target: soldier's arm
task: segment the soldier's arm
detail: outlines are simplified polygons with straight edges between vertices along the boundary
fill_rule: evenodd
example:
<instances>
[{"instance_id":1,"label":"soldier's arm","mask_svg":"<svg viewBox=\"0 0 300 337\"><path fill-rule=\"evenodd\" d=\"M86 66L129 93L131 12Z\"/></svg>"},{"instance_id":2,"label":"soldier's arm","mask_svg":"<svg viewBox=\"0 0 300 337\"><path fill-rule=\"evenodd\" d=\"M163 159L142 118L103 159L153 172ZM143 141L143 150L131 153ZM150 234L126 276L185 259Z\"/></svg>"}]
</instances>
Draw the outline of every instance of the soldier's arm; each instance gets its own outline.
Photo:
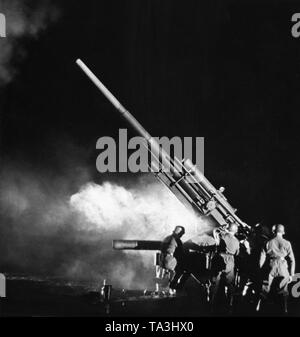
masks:
<instances>
[{"instance_id":1,"label":"soldier's arm","mask_svg":"<svg viewBox=\"0 0 300 337\"><path fill-rule=\"evenodd\" d=\"M240 252L240 243L239 243L236 250L235 255L236 256L238 256Z\"/></svg>"},{"instance_id":2,"label":"soldier's arm","mask_svg":"<svg viewBox=\"0 0 300 337\"><path fill-rule=\"evenodd\" d=\"M220 233L219 235L218 230L217 228L213 230L213 236L217 246L220 244Z\"/></svg>"},{"instance_id":3,"label":"soldier's arm","mask_svg":"<svg viewBox=\"0 0 300 337\"><path fill-rule=\"evenodd\" d=\"M251 253L251 251L249 241L245 240L244 239L243 243L242 243L246 253L248 254L246 255L250 255Z\"/></svg>"},{"instance_id":4,"label":"soldier's arm","mask_svg":"<svg viewBox=\"0 0 300 337\"><path fill-rule=\"evenodd\" d=\"M170 240L168 245L166 249L166 253L168 254L172 254L173 255L176 249L177 245L175 238L171 238L171 240Z\"/></svg>"},{"instance_id":5,"label":"soldier's arm","mask_svg":"<svg viewBox=\"0 0 300 337\"><path fill-rule=\"evenodd\" d=\"M261 251L259 262L259 267L262 268L265 262L266 258L266 245Z\"/></svg>"},{"instance_id":6,"label":"soldier's arm","mask_svg":"<svg viewBox=\"0 0 300 337\"><path fill-rule=\"evenodd\" d=\"M293 251L291 244L289 246L288 256L287 254L287 259L289 260L290 270L290 275L293 277L295 273L295 259Z\"/></svg>"}]
</instances>

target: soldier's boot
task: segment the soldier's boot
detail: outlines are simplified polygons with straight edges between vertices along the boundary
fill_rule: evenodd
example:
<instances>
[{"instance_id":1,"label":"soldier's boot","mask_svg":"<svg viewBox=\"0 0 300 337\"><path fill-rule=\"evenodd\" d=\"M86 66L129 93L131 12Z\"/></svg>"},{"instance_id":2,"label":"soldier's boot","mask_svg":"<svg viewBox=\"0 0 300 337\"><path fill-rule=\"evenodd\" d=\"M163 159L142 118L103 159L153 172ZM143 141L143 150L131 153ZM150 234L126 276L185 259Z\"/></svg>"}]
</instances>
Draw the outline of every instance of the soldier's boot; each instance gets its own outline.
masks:
<instances>
[{"instance_id":1,"label":"soldier's boot","mask_svg":"<svg viewBox=\"0 0 300 337\"><path fill-rule=\"evenodd\" d=\"M288 296L283 296L282 301L282 311L284 315L287 315L288 313Z\"/></svg>"},{"instance_id":2,"label":"soldier's boot","mask_svg":"<svg viewBox=\"0 0 300 337\"><path fill-rule=\"evenodd\" d=\"M261 311L261 308L262 306L266 301L268 297L268 296L265 292L261 291L260 294L257 294L257 298L256 311L257 313Z\"/></svg>"},{"instance_id":3,"label":"soldier's boot","mask_svg":"<svg viewBox=\"0 0 300 337\"><path fill-rule=\"evenodd\" d=\"M204 289L206 301L208 303L210 303L211 296L210 294L211 286L210 281L206 282L204 285Z\"/></svg>"},{"instance_id":4,"label":"soldier's boot","mask_svg":"<svg viewBox=\"0 0 300 337\"><path fill-rule=\"evenodd\" d=\"M234 293L231 291L229 291L227 296L228 296L229 313L230 315L233 314L234 308Z\"/></svg>"},{"instance_id":5,"label":"soldier's boot","mask_svg":"<svg viewBox=\"0 0 300 337\"><path fill-rule=\"evenodd\" d=\"M258 302L257 300L256 310L255 308L256 312L259 312L261 308L262 297L259 297Z\"/></svg>"},{"instance_id":6,"label":"soldier's boot","mask_svg":"<svg viewBox=\"0 0 300 337\"><path fill-rule=\"evenodd\" d=\"M213 292L211 292L209 301L210 307L210 313L214 314L215 312L216 314L217 308L217 290L216 292L215 288Z\"/></svg>"},{"instance_id":7,"label":"soldier's boot","mask_svg":"<svg viewBox=\"0 0 300 337\"><path fill-rule=\"evenodd\" d=\"M168 295L172 297L175 297L176 295L176 289L169 288Z\"/></svg>"}]
</instances>

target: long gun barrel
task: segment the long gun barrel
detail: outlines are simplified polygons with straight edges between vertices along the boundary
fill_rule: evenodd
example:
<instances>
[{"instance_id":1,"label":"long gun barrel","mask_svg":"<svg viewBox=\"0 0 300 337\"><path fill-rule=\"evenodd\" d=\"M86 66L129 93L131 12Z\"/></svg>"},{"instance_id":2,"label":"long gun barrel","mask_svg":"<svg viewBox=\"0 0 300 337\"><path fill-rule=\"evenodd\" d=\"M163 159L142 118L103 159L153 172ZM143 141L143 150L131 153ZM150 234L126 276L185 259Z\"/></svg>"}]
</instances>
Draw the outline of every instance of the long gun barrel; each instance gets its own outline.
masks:
<instances>
[{"instance_id":1,"label":"long gun barrel","mask_svg":"<svg viewBox=\"0 0 300 337\"><path fill-rule=\"evenodd\" d=\"M203 174L189 159L180 161L177 157L172 158L143 127L103 84L79 58L76 63L89 78L119 112L135 130L141 136L146 140L146 145L152 156L161 165L157 165L155 162L151 163L151 169L158 179L166 185L177 197L181 202L195 210L197 214L208 216L216 221L218 226L224 226L235 223L245 230L249 230L251 228L235 214L236 210L228 202L221 189L217 189L207 180Z\"/></svg>"},{"instance_id":2,"label":"long gun barrel","mask_svg":"<svg viewBox=\"0 0 300 337\"><path fill-rule=\"evenodd\" d=\"M112 245L114 249L119 250L160 250L162 242L160 241L140 240L113 240Z\"/></svg>"}]
</instances>

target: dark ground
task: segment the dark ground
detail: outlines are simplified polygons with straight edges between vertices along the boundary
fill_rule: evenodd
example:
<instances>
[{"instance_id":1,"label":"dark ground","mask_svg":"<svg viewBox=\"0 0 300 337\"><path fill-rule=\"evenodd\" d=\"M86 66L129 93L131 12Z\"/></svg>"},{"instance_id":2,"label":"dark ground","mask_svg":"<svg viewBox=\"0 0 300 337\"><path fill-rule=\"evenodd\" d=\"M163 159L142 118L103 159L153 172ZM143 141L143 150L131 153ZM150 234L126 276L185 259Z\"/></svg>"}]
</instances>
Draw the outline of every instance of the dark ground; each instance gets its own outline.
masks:
<instances>
[{"instance_id":1,"label":"dark ground","mask_svg":"<svg viewBox=\"0 0 300 337\"><path fill-rule=\"evenodd\" d=\"M51 316L72 317L86 316L113 317L190 317L217 316L229 316L228 312L220 310L218 313L211 314L209 308L199 290L195 285L191 279L187 285L185 292L174 297L167 297L155 298L150 295L150 291L145 297L142 290L128 290L123 296L121 290L113 289L109 315L105 312L105 304L101 301L100 292L101 285L74 282L70 282L59 280L48 280L35 278L21 277L9 277L7 281L7 298L1 300L1 316L7 317L14 316L36 316L47 317ZM281 316L274 303L267 303L261 313L256 315L249 303L244 303L237 306L232 316ZM300 316L300 303L299 299L290 299L289 304L289 316Z\"/></svg>"}]
</instances>

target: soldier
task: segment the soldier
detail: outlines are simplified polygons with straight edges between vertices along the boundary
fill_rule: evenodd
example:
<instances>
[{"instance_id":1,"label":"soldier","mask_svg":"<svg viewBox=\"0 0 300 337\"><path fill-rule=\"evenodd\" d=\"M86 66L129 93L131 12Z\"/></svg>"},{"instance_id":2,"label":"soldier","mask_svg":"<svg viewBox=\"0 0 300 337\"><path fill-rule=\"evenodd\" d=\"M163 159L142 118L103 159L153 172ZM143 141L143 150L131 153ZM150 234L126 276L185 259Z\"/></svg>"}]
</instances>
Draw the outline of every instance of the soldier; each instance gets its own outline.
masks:
<instances>
[{"instance_id":1,"label":"soldier","mask_svg":"<svg viewBox=\"0 0 300 337\"><path fill-rule=\"evenodd\" d=\"M288 284L291 282L295 272L295 260L292 248L291 243L283 238L286 230L282 224L278 224L272 227L275 237L267 242L261 252L259 264L261 269L266 266L267 281L263 283L262 290L261 299L265 299L272 289L276 293L282 297L283 310L284 314L288 312L287 304L288 294ZM259 311L259 304L257 309Z\"/></svg>"},{"instance_id":2,"label":"soldier","mask_svg":"<svg viewBox=\"0 0 300 337\"><path fill-rule=\"evenodd\" d=\"M185 231L184 227L180 226L176 226L172 234L164 239L161 246L161 267L170 271L176 272L171 280L169 285L170 289L170 294L172 295L176 293L176 289L180 285L178 284L185 271L184 268L184 252L182 243L181 238L184 235Z\"/></svg>"},{"instance_id":3,"label":"soldier","mask_svg":"<svg viewBox=\"0 0 300 337\"><path fill-rule=\"evenodd\" d=\"M219 235L219 245L217 253L213 259L212 266L212 289L211 291L212 295L211 302L212 306L212 310L214 310L215 304L221 282L224 282L224 285L227 286L227 297L229 300L229 304L232 308L235 277L235 256L239 255L240 244L239 240L235 236L238 230L238 226L235 224L231 224L226 232Z\"/></svg>"},{"instance_id":4,"label":"soldier","mask_svg":"<svg viewBox=\"0 0 300 337\"><path fill-rule=\"evenodd\" d=\"M261 271L259 267L260 254L262 249L266 243L270 238L270 233L269 228L259 223L257 223L253 228L247 239L249 243L249 251L245 254L244 252L244 258L242 262L242 265L239 271L241 275L241 279L240 284L242 291L242 295L247 297L251 302L256 304L260 296L261 289L262 283L261 275Z\"/></svg>"}]
</instances>

